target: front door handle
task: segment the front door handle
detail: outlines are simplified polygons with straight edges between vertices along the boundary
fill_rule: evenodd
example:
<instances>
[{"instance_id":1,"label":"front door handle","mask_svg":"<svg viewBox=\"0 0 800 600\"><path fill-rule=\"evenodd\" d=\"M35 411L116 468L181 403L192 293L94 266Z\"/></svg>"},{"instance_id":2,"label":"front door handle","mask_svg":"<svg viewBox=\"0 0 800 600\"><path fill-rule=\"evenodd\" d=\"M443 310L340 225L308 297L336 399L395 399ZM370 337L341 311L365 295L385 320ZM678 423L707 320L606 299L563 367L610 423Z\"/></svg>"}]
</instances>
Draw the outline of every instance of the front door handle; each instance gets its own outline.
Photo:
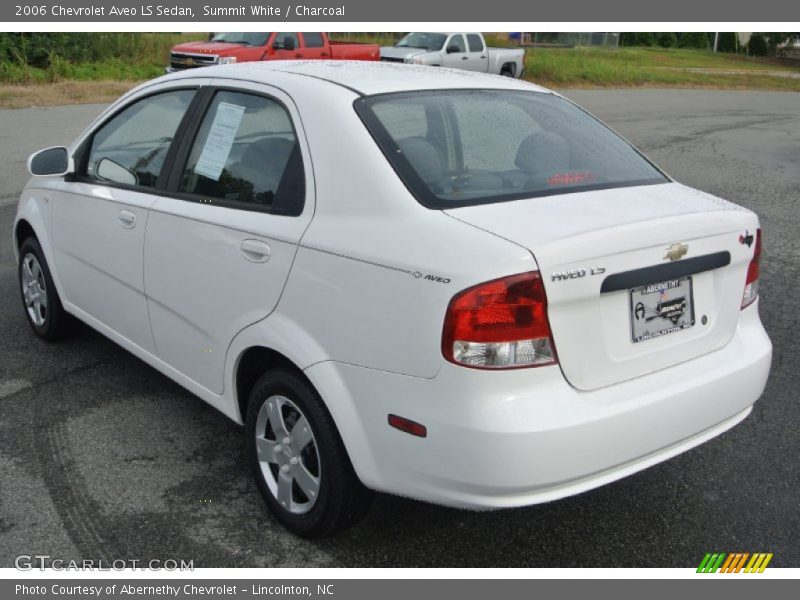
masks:
<instances>
[{"instance_id":1,"label":"front door handle","mask_svg":"<svg viewBox=\"0 0 800 600\"><path fill-rule=\"evenodd\" d=\"M244 258L250 261L261 263L268 261L271 255L271 250L269 245L262 241L254 239L244 239L240 245L240 250Z\"/></svg>"},{"instance_id":2,"label":"front door handle","mask_svg":"<svg viewBox=\"0 0 800 600\"><path fill-rule=\"evenodd\" d=\"M468 57L467 56L463 56L462 59L463 60L468 60Z\"/></svg>"},{"instance_id":3,"label":"front door handle","mask_svg":"<svg viewBox=\"0 0 800 600\"><path fill-rule=\"evenodd\" d=\"M135 213L125 209L120 211L118 218L123 227L130 229L135 227L136 221L136 217Z\"/></svg>"}]
</instances>

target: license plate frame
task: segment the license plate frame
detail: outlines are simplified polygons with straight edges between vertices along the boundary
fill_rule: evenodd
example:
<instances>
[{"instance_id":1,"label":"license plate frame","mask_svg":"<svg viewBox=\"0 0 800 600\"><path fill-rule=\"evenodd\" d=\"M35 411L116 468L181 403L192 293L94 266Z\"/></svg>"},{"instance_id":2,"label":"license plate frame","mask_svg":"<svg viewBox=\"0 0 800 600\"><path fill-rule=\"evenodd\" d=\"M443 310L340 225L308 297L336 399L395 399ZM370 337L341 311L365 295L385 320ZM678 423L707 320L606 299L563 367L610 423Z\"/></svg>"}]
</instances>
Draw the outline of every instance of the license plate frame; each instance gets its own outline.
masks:
<instances>
[{"instance_id":1,"label":"license plate frame","mask_svg":"<svg viewBox=\"0 0 800 600\"><path fill-rule=\"evenodd\" d=\"M630 330L632 343L639 343L658 338L694 327L695 321L693 279L690 275L668 280L646 284L628 289L629 301Z\"/></svg>"}]
</instances>

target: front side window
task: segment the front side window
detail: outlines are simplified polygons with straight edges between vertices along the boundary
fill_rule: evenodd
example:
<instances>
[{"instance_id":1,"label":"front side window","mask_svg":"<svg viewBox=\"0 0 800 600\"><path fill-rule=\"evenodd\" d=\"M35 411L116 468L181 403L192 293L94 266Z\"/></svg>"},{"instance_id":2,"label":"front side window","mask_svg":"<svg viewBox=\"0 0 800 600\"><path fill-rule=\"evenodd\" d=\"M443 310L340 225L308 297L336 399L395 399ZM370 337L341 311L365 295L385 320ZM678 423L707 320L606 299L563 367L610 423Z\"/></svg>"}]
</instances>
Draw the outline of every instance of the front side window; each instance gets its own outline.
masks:
<instances>
[{"instance_id":1,"label":"front side window","mask_svg":"<svg viewBox=\"0 0 800 600\"><path fill-rule=\"evenodd\" d=\"M276 34L275 40L273 44L274 49L279 50L292 50L300 47L299 40L297 33L293 32L281 32Z\"/></svg>"},{"instance_id":2,"label":"front side window","mask_svg":"<svg viewBox=\"0 0 800 600\"><path fill-rule=\"evenodd\" d=\"M140 100L125 108L99 129L92 138L85 174L91 178L112 183L132 185L144 188L155 188L168 150L179 125L195 94L195 90L177 90L153 95Z\"/></svg>"},{"instance_id":3,"label":"front side window","mask_svg":"<svg viewBox=\"0 0 800 600\"><path fill-rule=\"evenodd\" d=\"M301 153L289 114L281 104L267 97L231 91L220 91L214 97L199 128L181 178L179 192L199 197L200 202L284 214L301 214L305 193L305 180Z\"/></svg>"},{"instance_id":4,"label":"front side window","mask_svg":"<svg viewBox=\"0 0 800 600\"><path fill-rule=\"evenodd\" d=\"M459 34L460 35L453 35L450 39L447 44L447 53L463 53L467 50L464 41L463 36Z\"/></svg>"},{"instance_id":5,"label":"front side window","mask_svg":"<svg viewBox=\"0 0 800 600\"><path fill-rule=\"evenodd\" d=\"M568 101L554 94L506 90L448 90L409 92L374 96L355 101L356 110L388 159L415 197L425 205L434 208L448 208L596 189L663 183L669 180L631 146L604 125Z\"/></svg>"}]
</instances>

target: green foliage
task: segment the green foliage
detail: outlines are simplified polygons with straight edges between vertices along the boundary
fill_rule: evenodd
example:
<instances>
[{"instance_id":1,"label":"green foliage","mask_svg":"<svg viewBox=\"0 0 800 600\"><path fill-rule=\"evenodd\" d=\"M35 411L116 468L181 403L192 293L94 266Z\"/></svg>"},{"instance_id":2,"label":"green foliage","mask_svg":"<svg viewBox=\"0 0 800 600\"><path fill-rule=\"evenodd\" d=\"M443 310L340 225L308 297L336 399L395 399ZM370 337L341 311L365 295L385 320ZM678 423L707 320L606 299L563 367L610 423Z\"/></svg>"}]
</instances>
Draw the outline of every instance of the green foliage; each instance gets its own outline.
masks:
<instances>
[{"instance_id":1,"label":"green foliage","mask_svg":"<svg viewBox=\"0 0 800 600\"><path fill-rule=\"evenodd\" d=\"M717 50L720 52L727 52L732 53L737 51L737 46L736 33L732 32L720 32L719 37Z\"/></svg>"},{"instance_id":2,"label":"green foliage","mask_svg":"<svg viewBox=\"0 0 800 600\"><path fill-rule=\"evenodd\" d=\"M800 40L800 33L781 33L773 32L765 34L769 55L774 56L782 54L785 46Z\"/></svg>"},{"instance_id":3,"label":"green foliage","mask_svg":"<svg viewBox=\"0 0 800 600\"><path fill-rule=\"evenodd\" d=\"M656 35L652 32L623 32L620 36L620 45L625 46L640 46L651 47L655 45L656 41Z\"/></svg>"},{"instance_id":4,"label":"green foliage","mask_svg":"<svg viewBox=\"0 0 800 600\"><path fill-rule=\"evenodd\" d=\"M679 45L682 48L709 49L709 38L707 32L685 32L680 36Z\"/></svg>"},{"instance_id":5,"label":"green foliage","mask_svg":"<svg viewBox=\"0 0 800 600\"><path fill-rule=\"evenodd\" d=\"M748 43L748 53L752 56L766 56L769 51L767 40L765 35L761 33L753 33Z\"/></svg>"},{"instance_id":6,"label":"green foliage","mask_svg":"<svg viewBox=\"0 0 800 600\"><path fill-rule=\"evenodd\" d=\"M673 48L678 46L678 37L676 33L672 32L662 32L656 34L656 41L657 45L663 48Z\"/></svg>"},{"instance_id":7,"label":"green foliage","mask_svg":"<svg viewBox=\"0 0 800 600\"><path fill-rule=\"evenodd\" d=\"M109 32L87 33L75 32L63 33L12 33L0 33L0 81L16 83L26 83L76 78L81 79L139 79L152 77L162 73L172 46L187 39L179 34L159 33L117 33ZM201 34L191 34L188 39L205 37Z\"/></svg>"}]
</instances>

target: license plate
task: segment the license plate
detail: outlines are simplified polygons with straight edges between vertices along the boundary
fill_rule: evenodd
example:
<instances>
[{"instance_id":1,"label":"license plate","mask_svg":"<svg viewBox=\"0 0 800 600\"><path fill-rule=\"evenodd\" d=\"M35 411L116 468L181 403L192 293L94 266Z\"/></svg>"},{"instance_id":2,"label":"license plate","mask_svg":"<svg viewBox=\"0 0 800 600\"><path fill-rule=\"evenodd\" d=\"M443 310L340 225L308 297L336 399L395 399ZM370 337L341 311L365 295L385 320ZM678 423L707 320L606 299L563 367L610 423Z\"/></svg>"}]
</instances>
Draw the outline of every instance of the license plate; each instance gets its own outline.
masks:
<instances>
[{"instance_id":1,"label":"license plate","mask_svg":"<svg viewBox=\"0 0 800 600\"><path fill-rule=\"evenodd\" d=\"M630 301L632 342L637 343L686 329L693 326L695 322L692 292L692 277L688 276L682 278L649 284L630 289Z\"/></svg>"}]
</instances>

